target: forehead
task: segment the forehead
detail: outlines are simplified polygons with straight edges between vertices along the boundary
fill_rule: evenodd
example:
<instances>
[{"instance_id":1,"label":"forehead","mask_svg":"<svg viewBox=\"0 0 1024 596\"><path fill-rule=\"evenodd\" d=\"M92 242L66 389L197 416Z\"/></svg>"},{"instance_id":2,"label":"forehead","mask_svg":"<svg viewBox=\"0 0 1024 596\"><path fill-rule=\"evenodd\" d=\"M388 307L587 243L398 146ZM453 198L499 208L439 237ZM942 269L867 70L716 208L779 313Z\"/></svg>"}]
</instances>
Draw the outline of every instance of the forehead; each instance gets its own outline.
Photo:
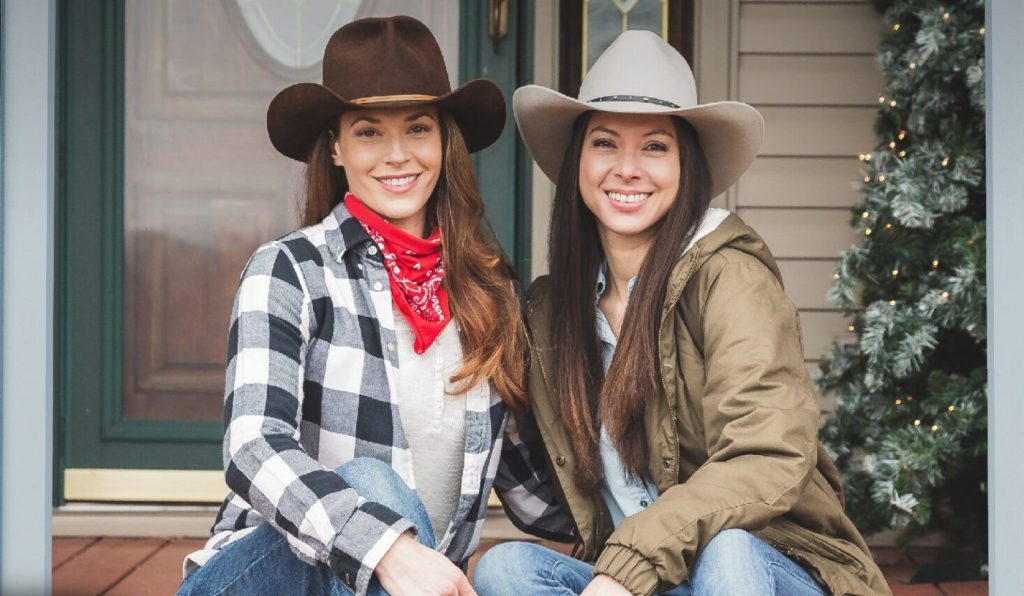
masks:
<instances>
[{"instance_id":1,"label":"forehead","mask_svg":"<svg viewBox=\"0 0 1024 596\"><path fill-rule=\"evenodd\" d=\"M676 134L675 126L672 121L672 117L664 114L626 114L610 112L595 112L588 125L588 132L598 127L609 129L621 134L628 134L633 133L644 134L653 130L662 129L674 138Z\"/></svg>"},{"instance_id":2,"label":"forehead","mask_svg":"<svg viewBox=\"0 0 1024 596\"><path fill-rule=\"evenodd\" d=\"M389 122L403 122L418 116L427 116L436 120L438 116L437 108L432 105L415 105L417 106L359 109L349 110L342 113L340 120L342 124L364 118L372 121Z\"/></svg>"}]
</instances>

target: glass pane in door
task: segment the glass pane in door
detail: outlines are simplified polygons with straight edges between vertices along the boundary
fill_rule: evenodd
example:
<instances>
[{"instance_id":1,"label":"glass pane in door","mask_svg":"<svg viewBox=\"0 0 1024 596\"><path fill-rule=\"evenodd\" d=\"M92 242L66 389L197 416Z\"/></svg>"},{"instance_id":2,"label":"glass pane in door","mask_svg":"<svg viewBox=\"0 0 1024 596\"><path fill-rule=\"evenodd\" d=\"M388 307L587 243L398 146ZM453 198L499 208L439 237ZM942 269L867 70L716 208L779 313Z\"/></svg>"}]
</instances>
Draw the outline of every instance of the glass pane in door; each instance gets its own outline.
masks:
<instances>
[{"instance_id":1,"label":"glass pane in door","mask_svg":"<svg viewBox=\"0 0 1024 596\"><path fill-rule=\"evenodd\" d=\"M276 153L266 135L265 115L268 103L279 90L298 81L320 81L320 59L329 36L338 27L355 18L409 13L429 25L439 40L452 76L458 71L458 2L434 0L413 3L391 0L125 0L124 162L123 417L159 420L217 420L221 418L228 323L239 274L255 247L296 228L301 207L302 165Z\"/></svg>"}]
</instances>

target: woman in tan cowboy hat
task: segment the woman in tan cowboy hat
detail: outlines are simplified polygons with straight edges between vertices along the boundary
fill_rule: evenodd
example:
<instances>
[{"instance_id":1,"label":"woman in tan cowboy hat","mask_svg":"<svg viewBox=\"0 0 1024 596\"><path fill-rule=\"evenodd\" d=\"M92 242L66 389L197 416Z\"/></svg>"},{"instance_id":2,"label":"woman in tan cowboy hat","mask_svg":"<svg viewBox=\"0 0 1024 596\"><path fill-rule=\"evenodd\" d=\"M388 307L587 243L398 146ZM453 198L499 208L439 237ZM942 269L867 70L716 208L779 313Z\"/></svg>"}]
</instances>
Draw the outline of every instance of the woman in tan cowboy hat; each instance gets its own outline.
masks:
<instances>
[{"instance_id":1,"label":"woman in tan cowboy hat","mask_svg":"<svg viewBox=\"0 0 1024 596\"><path fill-rule=\"evenodd\" d=\"M451 91L439 47L426 26L410 17L359 20L339 29L328 42L323 62L323 85L304 83L286 88L271 101L267 117L270 141L284 155L307 163L304 228L259 247L243 272L231 322L226 382L224 456L228 494L205 548L188 556L180 594L255 594L474 593L464 574L466 560L477 547L509 410L522 411L526 399L523 360L526 338L512 270L486 224L468 153L489 146L501 134L506 116L503 95L493 83L478 79Z\"/></svg>"},{"instance_id":2,"label":"woman in tan cowboy hat","mask_svg":"<svg viewBox=\"0 0 1024 596\"><path fill-rule=\"evenodd\" d=\"M528 322L534 342L528 383L532 410L549 460L553 462L560 501L569 509L577 530L576 559L530 543L508 543L489 550L475 569L474 583L479 594L597 594L797 595L890 593L860 534L843 512L843 499L836 469L816 440L820 412L804 364L797 311L784 293L778 266L759 235L728 210L708 208L712 197L728 189L751 163L763 139L763 121L756 109L736 101L699 105L692 73L682 56L651 32L624 32L595 63L575 99L535 85L516 91L513 107L526 145L543 171L557 184L550 233L550 276L538 279L529 290Z\"/></svg>"}]
</instances>

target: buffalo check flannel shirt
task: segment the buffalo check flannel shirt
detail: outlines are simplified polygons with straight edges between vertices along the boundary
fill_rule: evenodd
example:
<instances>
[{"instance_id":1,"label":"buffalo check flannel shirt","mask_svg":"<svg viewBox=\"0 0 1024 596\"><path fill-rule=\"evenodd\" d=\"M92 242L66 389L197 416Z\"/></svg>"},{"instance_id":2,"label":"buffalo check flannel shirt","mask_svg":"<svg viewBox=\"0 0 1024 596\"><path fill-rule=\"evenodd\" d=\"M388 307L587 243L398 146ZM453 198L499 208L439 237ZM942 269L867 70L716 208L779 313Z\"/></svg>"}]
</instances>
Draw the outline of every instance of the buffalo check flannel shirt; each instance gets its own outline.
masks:
<instances>
[{"instance_id":1,"label":"buffalo check flannel shirt","mask_svg":"<svg viewBox=\"0 0 1024 596\"><path fill-rule=\"evenodd\" d=\"M243 272L231 319L226 377L224 457L227 485L232 491L223 502L205 548L187 556L183 567L186 573L265 521L284 534L296 556L308 563L326 565L358 595L364 594L375 567L392 543L413 524L383 505L365 500L332 470L355 457L372 457L387 463L414 490L412 459L400 419L396 387L397 373L396 337L389 283L380 253L357 220L340 203L322 223L297 231L257 249ZM460 496L454 515L437 549L462 567L478 545L490 489L494 484L512 521L524 531L568 542L576 535L573 522L556 497L538 433L529 419L519 432L506 433L507 412L494 388L466 401L464 461Z\"/></svg>"}]
</instances>

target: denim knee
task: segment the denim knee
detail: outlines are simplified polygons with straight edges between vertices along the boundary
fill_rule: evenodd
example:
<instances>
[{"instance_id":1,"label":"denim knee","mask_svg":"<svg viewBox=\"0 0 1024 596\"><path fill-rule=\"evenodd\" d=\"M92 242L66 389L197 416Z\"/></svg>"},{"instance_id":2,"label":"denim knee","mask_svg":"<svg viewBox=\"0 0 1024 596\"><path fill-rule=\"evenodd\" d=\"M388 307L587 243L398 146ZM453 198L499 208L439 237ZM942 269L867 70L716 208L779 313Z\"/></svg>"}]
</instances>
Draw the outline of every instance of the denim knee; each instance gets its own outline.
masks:
<instances>
[{"instance_id":1,"label":"denim knee","mask_svg":"<svg viewBox=\"0 0 1024 596\"><path fill-rule=\"evenodd\" d=\"M361 457L352 459L334 470L363 498L386 506L414 523L418 530L417 541L431 548L435 547L435 540L429 518L425 508L419 497L401 478L389 464L377 459L368 457Z\"/></svg>"},{"instance_id":2,"label":"denim knee","mask_svg":"<svg viewBox=\"0 0 1024 596\"><path fill-rule=\"evenodd\" d=\"M494 546L487 550L479 560L472 573L472 581L475 591L482 596L497 595L516 591L515 580L536 572L538 554L543 547L529 542L506 542Z\"/></svg>"},{"instance_id":3,"label":"denim knee","mask_svg":"<svg viewBox=\"0 0 1024 596\"><path fill-rule=\"evenodd\" d=\"M768 567L768 560L762 550L772 548L749 532L739 529L727 529L718 533L705 547L698 556L691 572L691 583L694 593L703 595L753 593L770 594L774 592ZM750 592L755 586L764 591Z\"/></svg>"}]
</instances>

